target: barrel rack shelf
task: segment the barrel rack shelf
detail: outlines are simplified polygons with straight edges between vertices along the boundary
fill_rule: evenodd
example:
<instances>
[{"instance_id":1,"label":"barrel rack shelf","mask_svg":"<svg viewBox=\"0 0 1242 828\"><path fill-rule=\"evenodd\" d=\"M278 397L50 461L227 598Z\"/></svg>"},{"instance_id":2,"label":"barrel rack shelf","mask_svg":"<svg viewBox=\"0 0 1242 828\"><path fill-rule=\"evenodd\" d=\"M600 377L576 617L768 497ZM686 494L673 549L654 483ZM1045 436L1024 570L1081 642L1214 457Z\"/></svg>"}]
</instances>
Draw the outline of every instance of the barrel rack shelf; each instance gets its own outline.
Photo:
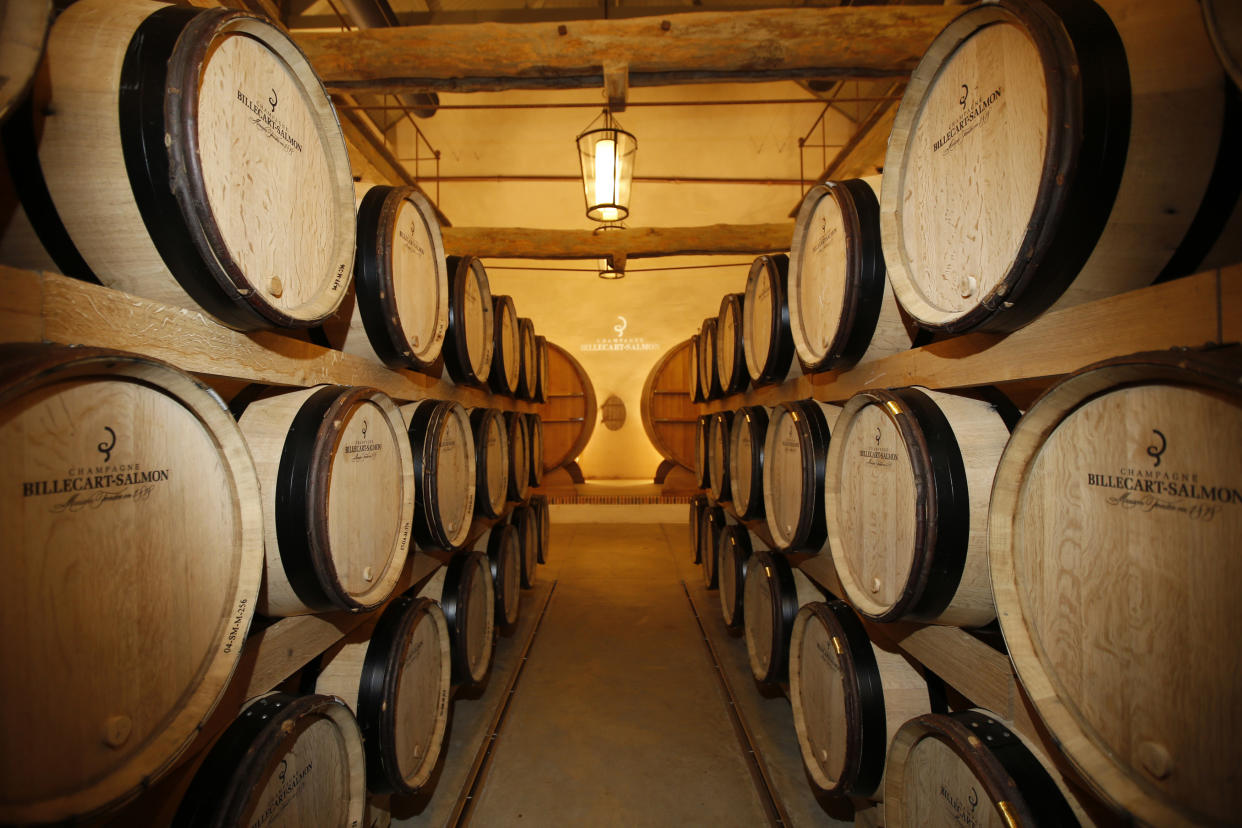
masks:
<instances>
[{"instance_id":1,"label":"barrel rack shelf","mask_svg":"<svg viewBox=\"0 0 1242 828\"><path fill-rule=\"evenodd\" d=\"M967 388L985 385L1009 386L1028 394L1064 375L1098 361L1143 351L1185 348L1242 341L1242 265L1234 265L1047 314L1018 331L1006 335L983 333L965 334L877 360L851 370L799 376L780 384L750 390L697 405L701 414L808 398L837 404L866 388L920 385L935 389ZM1008 655L960 628L904 622L882 624L864 621L871 636L889 640L972 702L1005 717L1026 737L1049 745L1051 739L1025 696ZM828 553L797 558L800 571L825 591L845 597ZM764 542L772 545L765 521L740 521ZM730 503L721 503L735 520Z\"/></svg>"},{"instance_id":2,"label":"barrel rack shelf","mask_svg":"<svg viewBox=\"0 0 1242 828\"><path fill-rule=\"evenodd\" d=\"M163 360L214 385L256 383L307 387L320 384L363 385L380 389L399 402L429 398L452 400L467 406L488 406L511 411L538 412L542 405L501 396L410 371L392 370L374 362L272 331L240 332L225 328L195 311L155 302L50 272L37 272L0 266L0 276L7 288L0 303L0 342L40 342L110 348ZM195 759L234 718L245 700L277 688L313 659L388 605L363 613L338 612L285 618L252 626L229 687L193 742L176 761L176 768L137 801L90 824L111 826L151 807L158 810L167 796L183 788ZM448 554L412 549L392 596L396 596L429 580L445 562ZM474 521L466 547L513 510L509 503L502 518Z\"/></svg>"}]
</instances>

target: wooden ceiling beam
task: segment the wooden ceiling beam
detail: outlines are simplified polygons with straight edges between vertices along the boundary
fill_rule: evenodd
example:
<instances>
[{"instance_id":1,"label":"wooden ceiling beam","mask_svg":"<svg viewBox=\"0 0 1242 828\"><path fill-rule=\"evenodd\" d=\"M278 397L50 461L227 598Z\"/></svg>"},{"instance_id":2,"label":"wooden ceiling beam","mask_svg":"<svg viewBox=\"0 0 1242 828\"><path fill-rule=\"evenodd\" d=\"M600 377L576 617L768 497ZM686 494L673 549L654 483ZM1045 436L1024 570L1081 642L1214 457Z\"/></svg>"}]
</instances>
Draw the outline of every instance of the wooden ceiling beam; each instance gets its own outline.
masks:
<instances>
[{"instance_id":1,"label":"wooden ceiling beam","mask_svg":"<svg viewBox=\"0 0 1242 828\"><path fill-rule=\"evenodd\" d=\"M398 93L414 91L492 91L517 88L586 88L603 86L605 64L627 63L630 87L685 83L815 78L901 77L910 74L935 36L962 9L942 6L787 7L745 12L698 12L656 17L546 23L409 26L341 32L293 33L329 90Z\"/></svg>"},{"instance_id":2,"label":"wooden ceiling beam","mask_svg":"<svg viewBox=\"0 0 1242 828\"><path fill-rule=\"evenodd\" d=\"M611 256L616 261L677 255L757 254L788 251L792 239L793 221L750 225L719 224L699 227L661 228L625 228L598 233L591 230L471 227L441 228L446 253L450 255L473 255L480 258L533 259L537 260L592 259Z\"/></svg>"}]
</instances>

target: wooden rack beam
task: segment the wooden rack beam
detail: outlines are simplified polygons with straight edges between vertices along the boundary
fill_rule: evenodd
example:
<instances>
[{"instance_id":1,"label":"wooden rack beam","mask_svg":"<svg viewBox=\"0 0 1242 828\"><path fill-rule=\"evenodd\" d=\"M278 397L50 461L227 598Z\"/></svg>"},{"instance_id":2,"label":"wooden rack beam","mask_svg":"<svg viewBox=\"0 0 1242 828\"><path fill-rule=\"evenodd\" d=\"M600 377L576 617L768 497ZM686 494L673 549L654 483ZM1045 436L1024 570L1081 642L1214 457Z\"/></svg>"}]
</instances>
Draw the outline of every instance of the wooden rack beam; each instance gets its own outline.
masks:
<instances>
[{"instance_id":1,"label":"wooden rack beam","mask_svg":"<svg viewBox=\"0 0 1242 828\"><path fill-rule=\"evenodd\" d=\"M558 259L592 259L610 256L631 259L678 255L756 254L790 249L793 231L793 221L763 224L747 225L720 224L698 227L620 229L597 234L590 230L551 230L524 228L459 227L441 229L446 252L451 255L472 255L483 258Z\"/></svg>"},{"instance_id":2,"label":"wooden rack beam","mask_svg":"<svg viewBox=\"0 0 1242 828\"><path fill-rule=\"evenodd\" d=\"M1242 264L1199 274L1044 315L1022 329L1006 335L982 333L965 334L868 363L851 370L800 376L783 384L761 388L704 404L704 413L750 405L772 405L783 400L811 398L826 402L840 402L867 388L920 385L932 388L961 388L1061 376L1098 361L1141 351L1242 341Z\"/></svg>"},{"instance_id":3,"label":"wooden rack beam","mask_svg":"<svg viewBox=\"0 0 1242 828\"><path fill-rule=\"evenodd\" d=\"M489 406L522 411L537 411L537 404L495 396L484 389L473 388L407 371L393 371L374 361L329 349L274 331L242 333L222 327L199 312L162 304L52 273L39 273L0 266L0 278L6 286L6 299L0 307L0 341L42 341L95 346L142 353L197 374L278 385L307 386L322 384L364 385L380 389L399 401L429 398L454 400L468 406Z\"/></svg>"},{"instance_id":4,"label":"wooden rack beam","mask_svg":"<svg viewBox=\"0 0 1242 828\"><path fill-rule=\"evenodd\" d=\"M453 91L492 91L516 88L578 88L603 86L605 64L627 63L629 87L695 82L908 76L938 32L962 10L944 6L866 6L856 7L777 9L737 12L698 12L658 17L568 22L506 24L490 23L393 27L336 33L297 33L293 34L329 90L397 93L424 90Z\"/></svg>"}]
</instances>

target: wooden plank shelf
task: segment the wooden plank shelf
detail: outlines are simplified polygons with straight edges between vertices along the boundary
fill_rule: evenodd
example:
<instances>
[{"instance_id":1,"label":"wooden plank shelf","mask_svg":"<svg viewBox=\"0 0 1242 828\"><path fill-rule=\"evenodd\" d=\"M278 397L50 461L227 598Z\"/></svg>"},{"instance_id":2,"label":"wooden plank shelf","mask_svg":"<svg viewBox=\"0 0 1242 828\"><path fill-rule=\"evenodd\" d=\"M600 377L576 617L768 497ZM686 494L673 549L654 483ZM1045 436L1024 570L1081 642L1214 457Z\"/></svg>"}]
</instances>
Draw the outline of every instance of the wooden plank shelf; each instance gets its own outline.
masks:
<instances>
[{"instance_id":1,"label":"wooden plank shelf","mask_svg":"<svg viewBox=\"0 0 1242 828\"><path fill-rule=\"evenodd\" d=\"M871 362L851 370L800 376L784 383L748 391L702 404L705 413L751 405L773 405L782 401L811 398L826 402L842 402L863 389L920 385L932 388L961 388L1058 377L1098 361L1137 352L1242 341L1242 264L1199 274L1044 315L1022 329L1009 334L974 333L957 336Z\"/></svg>"},{"instance_id":2,"label":"wooden plank shelf","mask_svg":"<svg viewBox=\"0 0 1242 828\"><path fill-rule=\"evenodd\" d=\"M359 385L378 388L401 402L429 398L453 400L470 407L485 406L528 412L541 410L538 404L497 396L484 389L463 386L410 371L389 369L377 362L330 349L274 331L238 332L221 326L199 312L136 297L111 289L47 272L33 272L0 266L0 276L7 288L0 312L0 341L40 341L95 346L139 353L165 361L193 374L278 385L307 386L322 384Z\"/></svg>"}]
</instances>

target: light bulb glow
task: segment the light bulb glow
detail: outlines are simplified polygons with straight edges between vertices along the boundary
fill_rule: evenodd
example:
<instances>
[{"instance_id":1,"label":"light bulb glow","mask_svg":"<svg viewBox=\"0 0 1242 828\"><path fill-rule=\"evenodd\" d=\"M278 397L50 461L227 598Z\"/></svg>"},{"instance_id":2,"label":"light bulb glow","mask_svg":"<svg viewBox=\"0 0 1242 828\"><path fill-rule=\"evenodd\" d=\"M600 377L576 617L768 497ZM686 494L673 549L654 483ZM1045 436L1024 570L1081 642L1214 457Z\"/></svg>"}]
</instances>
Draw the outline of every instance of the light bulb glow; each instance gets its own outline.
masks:
<instances>
[{"instance_id":1,"label":"light bulb glow","mask_svg":"<svg viewBox=\"0 0 1242 828\"><path fill-rule=\"evenodd\" d=\"M595 198L597 204L614 204L616 199L618 167L616 160L616 141L612 138L603 138L595 143L594 164L595 186ZM606 217L606 220L614 220L614 217Z\"/></svg>"}]
</instances>

